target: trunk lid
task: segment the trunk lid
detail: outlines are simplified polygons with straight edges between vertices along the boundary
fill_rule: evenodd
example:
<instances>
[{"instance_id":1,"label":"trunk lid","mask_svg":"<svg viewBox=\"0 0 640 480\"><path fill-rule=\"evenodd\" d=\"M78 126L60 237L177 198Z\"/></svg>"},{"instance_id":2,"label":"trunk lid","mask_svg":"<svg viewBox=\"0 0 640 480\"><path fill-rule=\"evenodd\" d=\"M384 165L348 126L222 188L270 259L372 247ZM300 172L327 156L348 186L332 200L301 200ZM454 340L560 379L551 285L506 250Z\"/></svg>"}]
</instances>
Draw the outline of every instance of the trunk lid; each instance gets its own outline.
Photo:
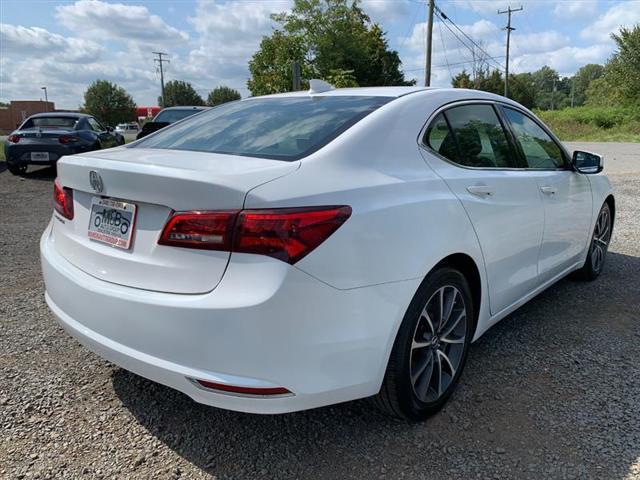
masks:
<instances>
[{"instance_id":1,"label":"trunk lid","mask_svg":"<svg viewBox=\"0 0 640 480\"><path fill-rule=\"evenodd\" d=\"M241 210L247 192L257 186L295 171L300 163L199 152L119 147L115 149L65 157L58 162L58 179L62 186L73 189L74 218L70 221L54 213L53 238L56 249L70 262L87 273L104 280L141 289L186 294L204 293L213 290L222 278L230 256L228 252L198 250L159 245L158 240L167 221L173 211L210 210ZM130 249L124 250L91 239L87 236L93 197L106 197L136 204L136 218ZM90 183L91 170L100 175L104 191L96 194Z\"/></svg>"}]
</instances>

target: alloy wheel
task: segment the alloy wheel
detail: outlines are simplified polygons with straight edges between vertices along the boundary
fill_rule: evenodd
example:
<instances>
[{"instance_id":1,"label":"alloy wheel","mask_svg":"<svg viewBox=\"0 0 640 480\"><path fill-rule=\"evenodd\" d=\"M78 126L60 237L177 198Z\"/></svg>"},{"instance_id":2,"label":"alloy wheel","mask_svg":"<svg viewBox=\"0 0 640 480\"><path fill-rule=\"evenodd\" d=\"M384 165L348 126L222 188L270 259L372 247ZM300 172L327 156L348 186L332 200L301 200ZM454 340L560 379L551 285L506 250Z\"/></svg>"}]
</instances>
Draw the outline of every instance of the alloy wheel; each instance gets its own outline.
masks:
<instances>
[{"instance_id":1,"label":"alloy wheel","mask_svg":"<svg viewBox=\"0 0 640 480\"><path fill-rule=\"evenodd\" d=\"M460 366L466 346L465 340L467 329L468 314L462 294L455 286L446 285L441 287L430 297L422 311L416 326L412 340L410 356L410 378L413 391L420 401L430 403L438 400L452 383Z\"/></svg>"},{"instance_id":2,"label":"alloy wheel","mask_svg":"<svg viewBox=\"0 0 640 480\"><path fill-rule=\"evenodd\" d=\"M603 208L598 217L595 228L591 248L591 256L592 268L594 272L600 272L604 262L605 255L607 250L611 232L610 219L610 213L608 208Z\"/></svg>"}]
</instances>

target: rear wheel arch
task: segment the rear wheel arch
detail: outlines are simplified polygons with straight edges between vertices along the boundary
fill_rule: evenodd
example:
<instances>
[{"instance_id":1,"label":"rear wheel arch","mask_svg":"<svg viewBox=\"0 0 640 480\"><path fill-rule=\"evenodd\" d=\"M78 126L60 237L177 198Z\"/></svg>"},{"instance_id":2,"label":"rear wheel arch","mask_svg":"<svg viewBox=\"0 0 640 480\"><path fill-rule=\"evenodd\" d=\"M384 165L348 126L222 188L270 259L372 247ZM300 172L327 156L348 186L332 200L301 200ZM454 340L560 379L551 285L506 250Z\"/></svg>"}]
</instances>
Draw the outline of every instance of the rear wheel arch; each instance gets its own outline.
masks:
<instances>
[{"instance_id":1,"label":"rear wheel arch","mask_svg":"<svg viewBox=\"0 0 640 480\"><path fill-rule=\"evenodd\" d=\"M474 321L473 329L474 333L477 326L482 298L482 287L480 271L476 263L471 256L464 253L456 253L448 256L443 259L434 266L427 275L436 270L443 267L449 267L460 271L464 276L469 284L473 301Z\"/></svg>"},{"instance_id":2,"label":"rear wheel arch","mask_svg":"<svg viewBox=\"0 0 640 480\"><path fill-rule=\"evenodd\" d=\"M611 213L611 228L613 229L615 222L615 216L616 212L615 205L615 199L613 195L609 194L605 200L605 201L609 206Z\"/></svg>"}]
</instances>

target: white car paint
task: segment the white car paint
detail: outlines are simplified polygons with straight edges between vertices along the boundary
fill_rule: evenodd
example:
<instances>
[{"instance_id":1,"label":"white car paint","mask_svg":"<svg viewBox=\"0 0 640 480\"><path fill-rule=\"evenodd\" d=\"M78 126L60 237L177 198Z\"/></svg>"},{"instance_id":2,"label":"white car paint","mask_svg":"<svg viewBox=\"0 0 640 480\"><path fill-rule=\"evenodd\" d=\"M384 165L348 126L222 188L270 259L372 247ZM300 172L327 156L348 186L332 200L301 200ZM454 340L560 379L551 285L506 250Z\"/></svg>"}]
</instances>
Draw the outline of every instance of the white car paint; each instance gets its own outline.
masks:
<instances>
[{"instance_id":1,"label":"white car paint","mask_svg":"<svg viewBox=\"0 0 640 480\"><path fill-rule=\"evenodd\" d=\"M453 165L421 144L422 131L439 108L466 101L499 102L525 109L505 98L477 91L408 87L330 90L314 96L379 95L397 97L306 158L291 162L182 151L120 148L63 158L58 163L59 181L74 191L75 219L68 221L55 214L40 241L47 302L62 326L87 347L120 366L183 392L199 402L228 409L260 413L290 412L377 394L400 322L421 281L441 260L455 253L472 258L480 274L480 302L475 337L557 280L583 264L598 211L612 190L605 175L584 175L571 171L468 169ZM273 208L317 205L350 205L353 215L314 251L293 265L262 255L193 250L157 245L157 239L170 211ZM130 252L88 241L85 234L91 197L88 172L92 169L101 172L107 189L103 194L139 204L137 232ZM189 379L250 387L286 387L292 394L269 398L204 390ZM296 92L285 96L304 96L310 93Z\"/></svg>"}]
</instances>

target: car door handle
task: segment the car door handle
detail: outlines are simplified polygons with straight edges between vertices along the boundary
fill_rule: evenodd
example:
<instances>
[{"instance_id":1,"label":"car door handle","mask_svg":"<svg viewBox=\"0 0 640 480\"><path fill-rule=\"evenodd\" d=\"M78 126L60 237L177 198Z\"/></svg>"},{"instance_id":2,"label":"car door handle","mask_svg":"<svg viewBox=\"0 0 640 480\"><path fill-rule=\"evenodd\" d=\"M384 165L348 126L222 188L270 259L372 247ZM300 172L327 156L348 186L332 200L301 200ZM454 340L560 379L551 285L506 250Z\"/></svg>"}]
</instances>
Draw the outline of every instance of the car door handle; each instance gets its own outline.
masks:
<instances>
[{"instance_id":1,"label":"car door handle","mask_svg":"<svg viewBox=\"0 0 640 480\"><path fill-rule=\"evenodd\" d=\"M467 191L472 194L479 197L488 197L494 194L496 192L493 188L486 185L473 185L467 187Z\"/></svg>"},{"instance_id":2,"label":"car door handle","mask_svg":"<svg viewBox=\"0 0 640 480\"><path fill-rule=\"evenodd\" d=\"M557 192L557 188L549 186L544 186L540 188L542 192L543 193L547 195L555 195Z\"/></svg>"}]
</instances>

